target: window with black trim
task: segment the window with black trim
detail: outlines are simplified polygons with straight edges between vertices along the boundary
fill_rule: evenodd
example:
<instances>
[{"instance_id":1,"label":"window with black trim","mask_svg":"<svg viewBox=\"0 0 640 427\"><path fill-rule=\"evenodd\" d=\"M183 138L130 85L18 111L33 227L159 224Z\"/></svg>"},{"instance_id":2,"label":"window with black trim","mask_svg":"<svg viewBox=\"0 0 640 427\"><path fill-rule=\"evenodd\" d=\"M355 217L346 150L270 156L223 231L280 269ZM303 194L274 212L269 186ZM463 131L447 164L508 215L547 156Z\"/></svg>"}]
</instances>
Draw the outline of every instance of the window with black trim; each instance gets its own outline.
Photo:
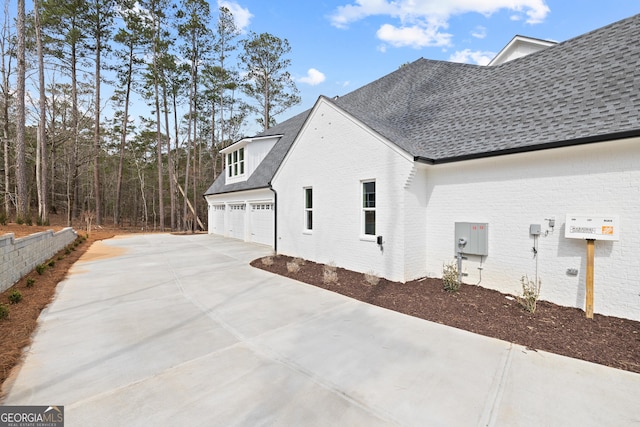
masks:
<instances>
[{"instance_id":1,"label":"window with black trim","mask_svg":"<svg viewBox=\"0 0 640 427\"><path fill-rule=\"evenodd\" d=\"M234 177L244 175L245 171L244 152L244 147L234 151L227 154L227 177Z\"/></svg>"},{"instance_id":2,"label":"window with black trim","mask_svg":"<svg viewBox=\"0 0 640 427\"><path fill-rule=\"evenodd\" d=\"M304 188L305 202L305 225L304 230L313 230L313 188Z\"/></svg>"},{"instance_id":3,"label":"window with black trim","mask_svg":"<svg viewBox=\"0 0 640 427\"><path fill-rule=\"evenodd\" d=\"M362 207L362 213L363 235L376 235L376 185L375 181L367 181L362 183L362 192L363 196Z\"/></svg>"}]
</instances>

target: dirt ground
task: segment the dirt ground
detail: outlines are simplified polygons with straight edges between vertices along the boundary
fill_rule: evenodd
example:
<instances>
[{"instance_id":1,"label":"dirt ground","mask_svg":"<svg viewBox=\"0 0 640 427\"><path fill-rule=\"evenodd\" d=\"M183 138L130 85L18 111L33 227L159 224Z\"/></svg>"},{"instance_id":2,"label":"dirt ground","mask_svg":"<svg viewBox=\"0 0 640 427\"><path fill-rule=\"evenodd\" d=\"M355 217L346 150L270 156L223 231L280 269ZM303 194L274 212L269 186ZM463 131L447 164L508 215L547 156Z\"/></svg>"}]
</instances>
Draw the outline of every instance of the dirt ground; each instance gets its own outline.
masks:
<instances>
[{"instance_id":1,"label":"dirt ground","mask_svg":"<svg viewBox=\"0 0 640 427\"><path fill-rule=\"evenodd\" d=\"M583 310L560 306L544 301L539 301L534 314L529 313L513 296L478 286L463 284L458 292L452 293L445 290L440 279L424 279L403 284L381 279L377 285L368 284L363 274L337 268L338 283L325 283L323 279L323 266L306 260L297 273L288 272L287 263L292 261L291 257L275 256L271 266L264 265L261 259L251 262L253 266L351 297L355 299L413 316L522 345L535 350L541 350L588 361L640 374L640 322L596 314L593 319L587 319Z\"/></svg>"}]
</instances>

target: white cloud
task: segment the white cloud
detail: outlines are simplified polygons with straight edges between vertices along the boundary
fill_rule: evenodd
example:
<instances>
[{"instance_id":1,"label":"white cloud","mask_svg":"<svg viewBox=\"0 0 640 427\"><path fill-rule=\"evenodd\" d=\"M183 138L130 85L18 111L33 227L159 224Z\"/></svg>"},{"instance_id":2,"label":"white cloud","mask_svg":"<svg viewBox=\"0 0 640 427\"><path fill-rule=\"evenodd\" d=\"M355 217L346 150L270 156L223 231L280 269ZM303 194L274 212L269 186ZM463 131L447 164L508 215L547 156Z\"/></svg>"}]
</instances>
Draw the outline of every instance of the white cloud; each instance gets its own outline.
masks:
<instances>
[{"instance_id":1,"label":"white cloud","mask_svg":"<svg viewBox=\"0 0 640 427\"><path fill-rule=\"evenodd\" d=\"M310 68L307 73L307 76L298 79L299 82L308 84L314 86L319 84L325 81L325 75L321 72L313 68Z\"/></svg>"},{"instance_id":2,"label":"white cloud","mask_svg":"<svg viewBox=\"0 0 640 427\"><path fill-rule=\"evenodd\" d=\"M217 0L218 7L226 7L232 14L237 27L241 32L245 32L246 28L248 27L253 16L247 8L244 8L235 2L223 0Z\"/></svg>"},{"instance_id":3,"label":"white cloud","mask_svg":"<svg viewBox=\"0 0 640 427\"><path fill-rule=\"evenodd\" d=\"M396 47L405 46L419 47L428 46L446 46L450 44L451 35L441 31L447 28L449 19L453 16L469 13L479 13L488 16L500 10L505 9L513 12L520 20L526 16L526 23L533 24L542 22L550 11L544 0L485 0L479 1L457 0L355 0L353 4L339 6L329 18L333 26L340 28L347 28L351 23L356 22L371 16L386 16L399 22L383 24L377 32L378 38ZM475 33L482 36L481 30Z\"/></svg>"},{"instance_id":4,"label":"white cloud","mask_svg":"<svg viewBox=\"0 0 640 427\"><path fill-rule=\"evenodd\" d=\"M473 51L469 49L463 49L465 50L455 52L449 57L449 61L453 62L462 63L471 63L479 65L486 65L495 57L496 53L488 51Z\"/></svg>"},{"instance_id":5,"label":"white cloud","mask_svg":"<svg viewBox=\"0 0 640 427\"><path fill-rule=\"evenodd\" d=\"M388 43L395 47L409 46L415 48L420 48L430 46L449 46L451 43L451 34L439 32L437 26L423 26L419 25L398 27L388 24L383 24L376 33L379 39Z\"/></svg>"},{"instance_id":6,"label":"white cloud","mask_svg":"<svg viewBox=\"0 0 640 427\"><path fill-rule=\"evenodd\" d=\"M485 38L487 34L487 30L485 27L481 26L477 26L471 33L472 36L479 39L483 39Z\"/></svg>"}]
</instances>

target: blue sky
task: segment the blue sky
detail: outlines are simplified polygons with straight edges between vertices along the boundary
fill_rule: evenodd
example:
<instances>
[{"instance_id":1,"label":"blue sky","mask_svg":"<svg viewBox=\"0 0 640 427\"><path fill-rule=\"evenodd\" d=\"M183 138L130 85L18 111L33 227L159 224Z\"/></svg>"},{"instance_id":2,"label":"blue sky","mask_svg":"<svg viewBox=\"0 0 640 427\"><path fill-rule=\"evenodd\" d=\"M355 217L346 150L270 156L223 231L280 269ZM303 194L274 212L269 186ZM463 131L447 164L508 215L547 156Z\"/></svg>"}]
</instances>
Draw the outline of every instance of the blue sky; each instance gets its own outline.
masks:
<instances>
[{"instance_id":1,"label":"blue sky","mask_svg":"<svg viewBox=\"0 0 640 427\"><path fill-rule=\"evenodd\" d=\"M302 103L276 117L278 123L311 107L320 95L332 96L343 95L393 71L402 64L422 58L473 63L485 63L501 50L516 34L555 41L564 41L640 12L640 0L423 0L239 0L235 1L219 0L218 5L224 4L231 9L238 23L245 31L266 32L288 40L292 48L290 71L302 96ZM252 135L255 128L251 125L244 131Z\"/></svg>"}]
</instances>

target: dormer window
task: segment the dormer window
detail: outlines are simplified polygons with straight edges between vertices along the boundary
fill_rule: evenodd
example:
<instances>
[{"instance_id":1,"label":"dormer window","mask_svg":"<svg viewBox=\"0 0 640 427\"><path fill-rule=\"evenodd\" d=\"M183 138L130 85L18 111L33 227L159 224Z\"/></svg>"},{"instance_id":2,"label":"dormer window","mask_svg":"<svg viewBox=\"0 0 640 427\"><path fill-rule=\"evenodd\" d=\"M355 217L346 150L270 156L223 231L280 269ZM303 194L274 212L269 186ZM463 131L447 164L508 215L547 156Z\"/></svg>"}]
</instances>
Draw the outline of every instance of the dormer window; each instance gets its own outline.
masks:
<instances>
[{"instance_id":1,"label":"dormer window","mask_svg":"<svg viewBox=\"0 0 640 427\"><path fill-rule=\"evenodd\" d=\"M245 158L244 147L234 151L227 154L227 176L230 178L239 176L243 176L245 173Z\"/></svg>"}]
</instances>

